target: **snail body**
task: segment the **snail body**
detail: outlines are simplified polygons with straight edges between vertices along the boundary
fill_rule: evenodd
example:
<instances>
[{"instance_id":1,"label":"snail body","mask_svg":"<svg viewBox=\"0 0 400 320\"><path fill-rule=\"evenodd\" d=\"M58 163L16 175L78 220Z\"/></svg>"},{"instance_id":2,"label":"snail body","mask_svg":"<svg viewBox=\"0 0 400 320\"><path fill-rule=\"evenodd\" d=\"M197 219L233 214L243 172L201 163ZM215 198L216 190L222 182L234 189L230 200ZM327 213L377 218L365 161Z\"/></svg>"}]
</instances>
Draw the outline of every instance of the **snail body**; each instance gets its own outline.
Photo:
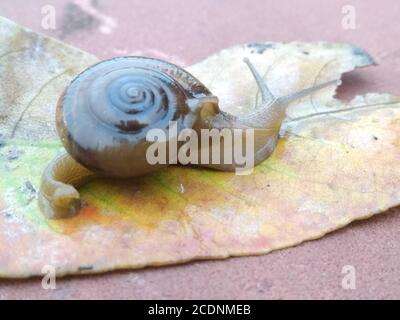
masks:
<instances>
[{"instance_id":1,"label":"snail body","mask_svg":"<svg viewBox=\"0 0 400 320\"><path fill-rule=\"evenodd\" d=\"M97 176L124 177L140 176L159 169L169 164L150 164L145 154L152 142L145 138L150 129L168 130L172 121L176 125L178 133L186 129L191 129L199 133L203 129L233 130L237 129L254 130L254 165L267 158L275 149L281 124L285 117L287 105L294 100L337 82L336 80L324 83L301 91L285 97L275 98L249 60L245 59L261 91L262 103L248 114L234 116L219 109L217 98L198 80L182 68L161 60L142 57L126 57L103 61L87 69L76 77L66 89L58 101L56 115L57 132L67 152L56 158L48 165L42 176L39 198L39 205L43 213L50 218L60 218L72 215L78 211L80 206L78 187ZM239 165L235 163L222 163L199 164L210 168L225 171L233 171ZM167 139L156 143L164 144L167 151L171 141ZM179 150L184 142L175 141ZM169 158L169 163L177 163L178 159ZM233 150L222 150L225 144L220 144L221 152ZM227 146L233 149L235 145Z\"/></svg>"}]
</instances>

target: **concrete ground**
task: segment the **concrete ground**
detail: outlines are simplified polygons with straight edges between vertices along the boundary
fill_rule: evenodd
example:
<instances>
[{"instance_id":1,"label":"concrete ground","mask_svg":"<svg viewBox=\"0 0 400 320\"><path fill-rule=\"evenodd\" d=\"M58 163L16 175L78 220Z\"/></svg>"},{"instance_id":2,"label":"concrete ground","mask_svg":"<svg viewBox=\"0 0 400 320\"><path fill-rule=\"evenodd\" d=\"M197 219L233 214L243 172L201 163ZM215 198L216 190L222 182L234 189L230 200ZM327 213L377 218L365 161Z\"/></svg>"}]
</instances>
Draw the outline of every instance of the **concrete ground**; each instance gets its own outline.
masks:
<instances>
[{"instance_id":1,"label":"concrete ground","mask_svg":"<svg viewBox=\"0 0 400 320\"><path fill-rule=\"evenodd\" d=\"M400 3L396 0L332 0L328 2L315 0L292 1L238 0L145 0L121 0L117 1L95 0L1 0L0 14L34 30L60 39L103 58L125 55L143 55L163 58L181 65L189 65L218 50L239 43L258 41L325 40L351 43L364 48L373 55L378 65L346 75L339 93L340 98L349 99L356 94L371 92L385 92L400 95L400 22ZM35 298L65 298L194 299L331 299L373 299L400 298L400 207L365 221L354 223L319 240L308 242L296 247L271 253L266 256L233 258L227 260L198 262L183 265L59 279L56 290L42 290L41 279L0 281L0 299ZM355 267L356 285L354 290L342 289L343 267L348 265ZM43 13L55 9L57 19L55 29L46 29L42 23ZM356 21L348 20L354 12Z\"/></svg>"}]
</instances>

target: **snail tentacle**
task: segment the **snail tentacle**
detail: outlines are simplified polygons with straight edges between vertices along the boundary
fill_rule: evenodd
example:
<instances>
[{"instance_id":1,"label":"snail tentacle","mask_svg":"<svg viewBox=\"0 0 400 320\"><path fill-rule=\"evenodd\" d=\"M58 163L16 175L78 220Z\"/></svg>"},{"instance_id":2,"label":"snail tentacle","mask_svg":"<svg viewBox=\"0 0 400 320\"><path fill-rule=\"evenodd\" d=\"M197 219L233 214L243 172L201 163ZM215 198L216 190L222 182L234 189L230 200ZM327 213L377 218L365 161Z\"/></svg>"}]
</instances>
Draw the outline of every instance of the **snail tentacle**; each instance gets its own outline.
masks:
<instances>
[{"instance_id":1,"label":"snail tentacle","mask_svg":"<svg viewBox=\"0 0 400 320\"><path fill-rule=\"evenodd\" d=\"M248 66L253 75L262 94L262 100L260 105L253 110L246 114L239 116L238 120L249 124L249 127L267 129L279 127L278 132L283 120L286 115L286 110L289 104L301 98L309 95L315 92L332 85L336 85L340 84L340 80L335 80L329 81L307 88L286 96L279 97L275 97L268 86L249 59L245 57L244 61Z\"/></svg>"},{"instance_id":2,"label":"snail tentacle","mask_svg":"<svg viewBox=\"0 0 400 320\"><path fill-rule=\"evenodd\" d=\"M266 104L272 104L276 99L270 90L267 84L259 73L254 66L247 57L242 60L247 64L247 65L252 73L261 92L262 96L262 102Z\"/></svg>"},{"instance_id":3,"label":"snail tentacle","mask_svg":"<svg viewBox=\"0 0 400 320\"><path fill-rule=\"evenodd\" d=\"M262 95L262 101L256 108L247 113L235 117L225 112L221 111L209 120L209 128L217 128L221 130L226 128L231 129L254 129L254 165L256 165L270 156L276 148L280 130L282 123L286 116L287 107L296 100L332 85L336 85L340 84L340 80L335 80L329 81L307 88L286 96L279 97L275 97L257 70L247 57L243 60L248 66L253 75ZM229 165L224 163L207 165L207 167L219 170L228 171L235 171L238 166L235 162ZM245 133L241 142L242 148L247 143ZM233 152L235 145L227 146L232 149L228 152ZM222 146L221 153L226 150L222 150L226 146Z\"/></svg>"}]
</instances>

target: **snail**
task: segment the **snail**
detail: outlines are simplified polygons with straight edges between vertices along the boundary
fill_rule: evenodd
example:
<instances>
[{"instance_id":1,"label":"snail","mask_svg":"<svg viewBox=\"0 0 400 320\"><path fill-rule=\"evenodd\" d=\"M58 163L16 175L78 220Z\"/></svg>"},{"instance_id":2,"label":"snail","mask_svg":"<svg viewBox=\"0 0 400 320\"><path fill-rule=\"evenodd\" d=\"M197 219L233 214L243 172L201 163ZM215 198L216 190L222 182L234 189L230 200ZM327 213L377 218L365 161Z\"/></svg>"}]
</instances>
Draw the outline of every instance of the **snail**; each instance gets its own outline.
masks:
<instances>
[{"instance_id":1,"label":"snail","mask_svg":"<svg viewBox=\"0 0 400 320\"><path fill-rule=\"evenodd\" d=\"M150 164L146 158L146 152L151 144L145 137L151 128L168 129L171 121L175 121L178 132L188 128L198 132L204 129L250 129L254 130L254 165L269 157L276 147L281 125L286 115L286 108L290 102L333 84L337 84L338 80L329 81L283 97L274 97L267 85L249 60L244 59L254 77L262 97L262 102L253 110L246 114L235 116L221 110L218 104L218 98L211 93L209 89L187 71L173 64L157 59L142 57L123 57L103 61L90 67L78 75L65 90L58 101L56 111L56 125L58 134L67 152L60 155L51 161L43 172L38 200L41 211L49 218L63 218L76 214L81 206L78 188L90 179L99 176L120 177L122 178L140 176L159 169L167 164ZM222 162L205 164L209 168L225 171L233 171L238 166L235 162L228 164ZM170 141L159 142L168 145Z\"/></svg>"}]
</instances>

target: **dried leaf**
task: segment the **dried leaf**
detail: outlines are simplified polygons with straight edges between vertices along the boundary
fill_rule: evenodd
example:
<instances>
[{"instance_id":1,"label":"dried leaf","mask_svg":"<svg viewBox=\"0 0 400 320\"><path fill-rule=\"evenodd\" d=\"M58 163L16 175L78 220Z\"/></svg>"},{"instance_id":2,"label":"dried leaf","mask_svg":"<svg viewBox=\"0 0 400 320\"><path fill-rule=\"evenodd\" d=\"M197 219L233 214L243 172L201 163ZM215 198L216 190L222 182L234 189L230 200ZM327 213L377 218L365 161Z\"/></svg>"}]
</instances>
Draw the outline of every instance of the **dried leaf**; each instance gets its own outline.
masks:
<instances>
[{"instance_id":1,"label":"dried leaf","mask_svg":"<svg viewBox=\"0 0 400 320\"><path fill-rule=\"evenodd\" d=\"M400 203L400 171L397 167L400 159L400 98L381 94L372 94L355 98L348 106L333 98L333 89L326 89L291 106L277 149L271 157L255 168L253 174L245 176L196 168L171 167L158 173L135 180L123 181L101 179L85 185L80 191L87 205L75 218L60 220L46 220L39 212L35 198L43 168L61 149L54 128L54 109L58 96L73 75L97 60L93 57L59 42L25 30L4 19L0 19L0 87L0 275L4 277L24 277L40 274L44 265L54 265L59 275L178 263L196 259L221 258L236 255L262 254L320 237L355 220L370 217ZM365 52L349 45L326 43L254 44L226 49L188 68L221 98L221 107L237 114L254 106L257 96L255 83L241 60L248 55L265 77L276 95L292 92L359 67L371 64L372 60Z\"/></svg>"}]
</instances>

